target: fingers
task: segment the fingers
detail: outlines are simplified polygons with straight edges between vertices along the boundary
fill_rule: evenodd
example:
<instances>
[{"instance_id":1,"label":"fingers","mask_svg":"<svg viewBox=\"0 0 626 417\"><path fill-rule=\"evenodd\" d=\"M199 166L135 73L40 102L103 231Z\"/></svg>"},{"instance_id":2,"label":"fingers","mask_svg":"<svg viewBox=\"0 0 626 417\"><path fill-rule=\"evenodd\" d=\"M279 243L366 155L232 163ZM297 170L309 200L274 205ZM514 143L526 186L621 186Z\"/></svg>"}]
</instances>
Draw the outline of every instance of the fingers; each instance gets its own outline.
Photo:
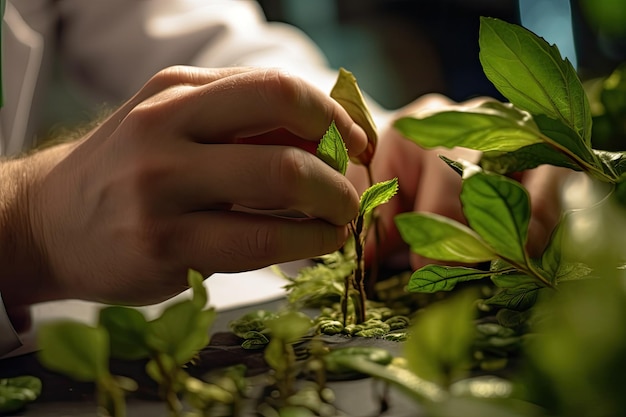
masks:
<instances>
[{"instance_id":1,"label":"fingers","mask_svg":"<svg viewBox=\"0 0 626 417\"><path fill-rule=\"evenodd\" d=\"M185 126L188 134L199 142L210 143L224 143L273 131L282 127L301 139L318 142L334 119L351 155L357 155L365 149L367 142L366 134L348 115L344 109L327 95L298 78L276 70L257 70L233 74L187 91L179 97L173 95L168 106L154 107L148 102L154 119L169 117L179 126ZM184 109L184 111L174 111L174 109ZM206 117L210 111L211 117Z\"/></svg>"},{"instance_id":2,"label":"fingers","mask_svg":"<svg viewBox=\"0 0 626 417\"><path fill-rule=\"evenodd\" d=\"M191 213L178 220L175 234L179 239L173 238L177 243L173 248L172 257L185 267L193 267L208 275L215 272L234 272L254 269L288 261L310 258L338 250L348 237L348 229L344 226L334 226L321 220L311 219L288 219L238 212L216 211Z\"/></svg>"},{"instance_id":3,"label":"fingers","mask_svg":"<svg viewBox=\"0 0 626 417\"><path fill-rule=\"evenodd\" d=\"M356 217L358 211L359 197L351 182L310 153L294 147L278 146L236 145L182 143L178 148L180 162L195 169L180 169L169 175L163 176L160 184L155 180L148 179L143 187L161 187L155 195L168 195L180 213L208 209L227 204L262 210L294 210L312 217L319 218L336 225L344 225Z\"/></svg>"}]
</instances>

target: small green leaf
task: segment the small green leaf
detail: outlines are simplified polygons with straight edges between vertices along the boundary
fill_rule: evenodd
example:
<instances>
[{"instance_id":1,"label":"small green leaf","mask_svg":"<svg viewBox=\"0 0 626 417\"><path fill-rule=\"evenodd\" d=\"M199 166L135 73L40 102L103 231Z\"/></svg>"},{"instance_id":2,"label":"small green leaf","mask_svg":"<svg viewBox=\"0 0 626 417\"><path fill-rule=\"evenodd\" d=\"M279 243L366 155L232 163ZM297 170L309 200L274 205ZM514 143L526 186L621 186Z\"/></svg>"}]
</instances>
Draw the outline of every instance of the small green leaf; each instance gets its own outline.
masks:
<instances>
[{"instance_id":1,"label":"small green leaf","mask_svg":"<svg viewBox=\"0 0 626 417\"><path fill-rule=\"evenodd\" d=\"M477 263L491 260L497 257L493 250L484 243L478 234L466 226L460 223L443 216L432 213L424 213L413 212L397 215L394 220L403 240L410 245L412 251L429 259L467 263Z\"/></svg>"},{"instance_id":2,"label":"small green leaf","mask_svg":"<svg viewBox=\"0 0 626 417\"><path fill-rule=\"evenodd\" d=\"M368 138L368 144L366 150L359 155L358 159L364 165L369 165L374 154L377 144L377 129L366 103L355 78L353 74L343 68L340 68L337 80L329 95L338 102L347 112L354 121L364 129Z\"/></svg>"},{"instance_id":3,"label":"small green leaf","mask_svg":"<svg viewBox=\"0 0 626 417\"><path fill-rule=\"evenodd\" d=\"M463 210L469 224L498 255L512 261L525 265L527 257L525 249L530 218L530 205L527 191L517 182L503 176L478 172L463 181L461 200L463 204Z\"/></svg>"},{"instance_id":4,"label":"small green leaf","mask_svg":"<svg viewBox=\"0 0 626 417\"><path fill-rule=\"evenodd\" d=\"M303 313L295 311L291 311L289 312L281 313L278 317L267 320L266 324L271 333L271 339L279 339L286 343L294 342L306 334L314 326L311 318Z\"/></svg>"},{"instance_id":5,"label":"small green leaf","mask_svg":"<svg viewBox=\"0 0 626 417\"><path fill-rule=\"evenodd\" d=\"M377 183L366 189L362 195L360 200L359 215L364 216L378 206L388 202L398 191L398 178L393 178L393 179Z\"/></svg>"},{"instance_id":6,"label":"small green leaf","mask_svg":"<svg viewBox=\"0 0 626 417\"><path fill-rule=\"evenodd\" d=\"M413 273L408 284L407 291L412 292L433 293L441 291L449 291L455 288L458 283L482 279L491 276L491 272L475 269L463 267L453 267L434 265L427 265Z\"/></svg>"},{"instance_id":7,"label":"small green leaf","mask_svg":"<svg viewBox=\"0 0 626 417\"><path fill-rule=\"evenodd\" d=\"M159 317L148 323L148 330L146 336L146 343L152 350L164 353L173 358L178 365L185 365L201 349L205 347L209 340L209 329L216 315L215 310L199 310L192 301L183 301L167 307Z\"/></svg>"},{"instance_id":8,"label":"small green leaf","mask_svg":"<svg viewBox=\"0 0 626 417\"><path fill-rule=\"evenodd\" d=\"M585 145L590 147L591 133L591 113L586 94L575 70L567 59L563 60L557 47L549 44L543 39L524 28L498 19L481 17L479 37L480 52L479 56L485 75L504 96L513 104L535 115L544 115L550 118L559 120L571 128Z\"/></svg>"},{"instance_id":9,"label":"small green leaf","mask_svg":"<svg viewBox=\"0 0 626 417\"><path fill-rule=\"evenodd\" d=\"M284 341L276 338L272 338L265 348L263 354L263 356L267 364L275 371L279 374L283 373L289 368L289 364L288 353L286 350L286 346Z\"/></svg>"},{"instance_id":10,"label":"small green leaf","mask_svg":"<svg viewBox=\"0 0 626 417\"><path fill-rule=\"evenodd\" d=\"M343 175L345 175L349 159L347 149L338 129L333 121L317 147L316 155L324 162Z\"/></svg>"},{"instance_id":11,"label":"small green leaf","mask_svg":"<svg viewBox=\"0 0 626 417\"><path fill-rule=\"evenodd\" d=\"M110 306L101 310L99 316L99 323L107 330L110 340L111 357L130 360L145 358L150 356L150 350L147 346L145 341L148 325L147 321L141 312L135 309L121 306Z\"/></svg>"},{"instance_id":12,"label":"small green leaf","mask_svg":"<svg viewBox=\"0 0 626 417\"><path fill-rule=\"evenodd\" d=\"M192 290L192 301L199 309L203 309L207 306L208 300L208 293L206 288L204 285L204 277L197 271L189 269L187 279L189 285Z\"/></svg>"},{"instance_id":13,"label":"small green leaf","mask_svg":"<svg viewBox=\"0 0 626 417\"><path fill-rule=\"evenodd\" d=\"M106 330L102 327L92 327L86 324L78 322L61 321L48 323L41 326L38 333L39 359L44 366L53 371L62 373L80 381L94 382L109 375L108 367L109 357L109 339Z\"/></svg>"},{"instance_id":14,"label":"small green leaf","mask_svg":"<svg viewBox=\"0 0 626 417\"><path fill-rule=\"evenodd\" d=\"M420 146L429 149L437 147L452 148L458 146L483 151L513 151L522 147L542 142L542 135L531 117L527 112L521 111L510 104L493 101L488 101L475 107L469 108L459 106L440 111L424 118L404 117L395 121L394 126L400 133Z\"/></svg>"}]
</instances>

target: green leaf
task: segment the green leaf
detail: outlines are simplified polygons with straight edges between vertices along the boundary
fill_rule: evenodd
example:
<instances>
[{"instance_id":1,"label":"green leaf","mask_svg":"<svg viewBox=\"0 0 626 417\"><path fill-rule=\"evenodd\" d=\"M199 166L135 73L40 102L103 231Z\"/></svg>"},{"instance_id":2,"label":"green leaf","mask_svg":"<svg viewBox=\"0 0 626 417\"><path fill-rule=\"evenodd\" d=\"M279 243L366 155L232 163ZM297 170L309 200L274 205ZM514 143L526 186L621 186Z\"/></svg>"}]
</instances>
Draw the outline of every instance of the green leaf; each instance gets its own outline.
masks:
<instances>
[{"instance_id":1,"label":"green leaf","mask_svg":"<svg viewBox=\"0 0 626 417\"><path fill-rule=\"evenodd\" d=\"M477 263L491 260L497 257L493 250L484 243L478 234L465 225L443 216L432 213L424 213L412 212L397 215L394 220L402 238L410 246L412 251L427 258L444 261L452 261L464 263Z\"/></svg>"},{"instance_id":2,"label":"green leaf","mask_svg":"<svg viewBox=\"0 0 626 417\"><path fill-rule=\"evenodd\" d=\"M624 174L626 174L626 152L622 151L618 152L613 152L594 150L594 153L603 166L603 171L617 183L623 181Z\"/></svg>"},{"instance_id":3,"label":"green leaf","mask_svg":"<svg viewBox=\"0 0 626 417\"><path fill-rule=\"evenodd\" d=\"M502 103L495 101L487 101L475 107L467 108L462 106L452 107L453 111L447 110L438 112L424 118L404 117L395 121L394 126L402 135L423 147L429 149L440 147L452 148L458 146L483 151L513 151L522 147L542 142L542 135L531 117L527 112L519 110L508 103Z\"/></svg>"},{"instance_id":4,"label":"green leaf","mask_svg":"<svg viewBox=\"0 0 626 417\"><path fill-rule=\"evenodd\" d=\"M330 96L340 104L357 124L363 128L368 138L368 144L366 149L359 157L359 161L364 165L369 165L374 154L377 144L377 129L366 103L355 78L353 74L343 68L340 68L337 80L331 91Z\"/></svg>"},{"instance_id":5,"label":"green leaf","mask_svg":"<svg viewBox=\"0 0 626 417\"><path fill-rule=\"evenodd\" d=\"M347 149L338 129L337 128L333 120L329 128L321 140L317 148L316 155L324 162L343 175L345 175L349 159Z\"/></svg>"},{"instance_id":6,"label":"green leaf","mask_svg":"<svg viewBox=\"0 0 626 417\"><path fill-rule=\"evenodd\" d=\"M135 309L121 306L110 306L101 310L99 314L99 324L107 330L110 340L110 344L111 356L115 358L132 360L150 357L150 351L145 341L148 325L147 321L141 312Z\"/></svg>"},{"instance_id":7,"label":"green leaf","mask_svg":"<svg viewBox=\"0 0 626 417\"><path fill-rule=\"evenodd\" d=\"M537 299L538 291L546 287L543 287L535 283L529 283L518 287L512 288L507 288L500 291L495 295L484 301L488 305L496 306L516 311L525 311L534 305Z\"/></svg>"},{"instance_id":8,"label":"green leaf","mask_svg":"<svg viewBox=\"0 0 626 417\"><path fill-rule=\"evenodd\" d=\"M3 415L18 411L24 407L30 402L34 401L41 395L42 383L39 378L32 376L19 376L17 377L0 379L0 414Z\"/></svg>"},{"instance_id":9,"label":"green leaf","mask_svg":"<svg viewBox=\"0 0 626 417\"><path fill-rule=\"evenodd\" d=\"M531 284L536 285L537 281L536 277L524 274L515 273L499 274L494 273L491 278L492 282L499 288L507 289L516 288L523 286L526 286Z\"/></svg>"},{"instance_id":10,"label":"green leaf","mask_svg":"<svg viewBox=\"0 0 626 417\"><path fill-rule=\"evenodd\" d=\"M360 216L364 216L378 206L388 202L398 191L398 178L393 178L393 179L377 183L365 190L361 196L360 202L359 213Z\"/></svg>"},{"instance_id":11,"label":"green leaf","mask_svg":"<svg viewBox=\"0 0 626 417\"><path fill-rule=\"evenodd\" d=\"M475 334L475 327L474 320L476 312L475 306L476 294L472 291L464 291L441 301L431 304L421 311L415 317L404 347L404 354L409 370L418 376L441 386L448 387L454 380L466 376L469 370L468 366L471 361L471 348Z\"/></svg>"},{"instance_id":12,"label":"green leaf","mask_svg":"<svg viewBox=\"0 0 626 417\"><path fill-rule=\"evenodd\" d=\"M586 94L575 70L567 59L563 60L556 46L549 45L546 41L524 28L498 19L481 17L479 37L480 52L479 56L485 75L504 96L515 105L535 115L544 115L550 118L559 120L571 128L586 146L590 146L592 121L590 109Z\"/></svg>"},{"instance_id":13,"label":"green leaf","mask_svg":"<svg viewBox=\"0 0 626 417\"><path fill-rule=\"evenodd\" d=\"M207 306L208 302L208 293L206 288L204 285L204 276L197 271L190 269L188 271L187 280L189 285L192 290L192 301L197 308L203 309Z\"/></svg>"},{"instance_id":14,"label":"green leaf","mask_svg":"<svg viewBox=\"0 0 626 417\"><path fill-rule=\"evenodd\" d=\"M517 182L503 176L478 172L463 181L461 196L464 212L469 224L498 255L510 261L525 265L527 257L525 249L530 218L530 206L528 192Z\"/></svg>"},{"instance_id":15,"label":"green leaf","mask_svg":"<svg viewBox=\"0 0 626 417\"><path fill-rule=\"evenodd\" d=\"M41 326L38 333L39 357L40 362L48 369L65 374L79 381L93 382L108 376L109 348L109 339L106 330L101 327L92 327L86 324L78 322L61 321L48 323Z\"/></svg>"},{"instance_id":16,"label":"green leaf","mask_svg":"<svg viewBox=\"0 0 626 417\"><path fill-rule=\"evenodd\" d=\"M266 321L266 324L271 333L271 339L279 339L286 343L290 343L296 341L307 333L314 326L311 318L303 313L295 311L282 313L275 318L270 319Z\"/></svg>"},{"instance_id":17,"label":"green leaf","mask_svg":"<svg viewBox=\"0 0 626 417\"><path fill-rule=\"evenodd\" d=\"M153 350L169 355L179 365L185 365L201 349L205 347L209 340L209 329L216 315L214 309L204 310L199 310L192 301L183 301L167 307L159 317L148 323L148 330L146 336L146 343Z\"/></svg>"},{"instance_id":18,"label":"green leaf","mask_svg":"<svg viewBox=\"0 0 626 417\"><path fill-rule=\"evenodd\" d=\"M441 291L449 291L455 288L458 283L482 279L491 276L491 272L475 269L463 267L454 267L434 265L427 265L413 273L408 284L407 291L412 292L433 293Z\"/></svg>"},{"instance_id":19,"label":"green leaf","mask_svg":"<svg viewBox=\"0 0 626 417\"><path fill-rule=\"evenodd\" d=\"M485 171L503 174L513 173L535 168L543 164L565 167L574 170L580 171L581 167L573 161L564 153L546 143L539 143L523 147L515 151L509 152L490 151L482 154L479 164Z\"/></svg>"}]
</instances>

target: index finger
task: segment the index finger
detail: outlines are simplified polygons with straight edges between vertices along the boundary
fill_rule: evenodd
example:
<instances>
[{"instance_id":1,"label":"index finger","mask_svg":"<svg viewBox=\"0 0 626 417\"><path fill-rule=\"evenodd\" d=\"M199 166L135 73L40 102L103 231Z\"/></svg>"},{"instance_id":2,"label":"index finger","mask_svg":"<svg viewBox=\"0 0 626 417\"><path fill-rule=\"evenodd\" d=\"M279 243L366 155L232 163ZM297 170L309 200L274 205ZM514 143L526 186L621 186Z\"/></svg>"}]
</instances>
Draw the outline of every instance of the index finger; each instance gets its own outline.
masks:
<instances>
[{"instance_id":1,"label":"index finger","mask_svg":"<svg viewBox=\"0 0 626 417\"><path fill-rule=\"evenodd\" d=\"M187 132L198 141L208 143L222 143L260 135L283 128L299 138L316 142L320 140L333 120L342 136L351 156L356 156L364 150L367 144L367 137L362 128L352 120L346 111L327 95L301 79L275 69L266 69L235 74L195 88L180 100L183 110L175 113L181 126L186 126Z\"/></svg>"}]
</instances>

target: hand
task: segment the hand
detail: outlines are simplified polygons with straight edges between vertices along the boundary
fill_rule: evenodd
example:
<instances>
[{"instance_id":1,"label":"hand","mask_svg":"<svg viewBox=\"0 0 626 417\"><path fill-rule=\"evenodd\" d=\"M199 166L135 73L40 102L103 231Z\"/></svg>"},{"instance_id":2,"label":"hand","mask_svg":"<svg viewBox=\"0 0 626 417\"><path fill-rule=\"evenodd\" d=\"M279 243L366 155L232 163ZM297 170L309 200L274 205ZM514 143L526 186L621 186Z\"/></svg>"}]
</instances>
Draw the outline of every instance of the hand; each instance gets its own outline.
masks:
<instances>
[{"instance_id":1,"label":"hand","mask_svg":"<svg viewBox=\"0 0 626 417\"><path fill-rule=\"evenodd\" d=\"M4 258L0 290L7 304L22 305L53 299L72 298L116 303L141 304L159 302L186 289L186 269L193 268L204 274L249 270L282 262L316 256L338 249L348 236L347 225L358 212L358 194L350 182L311 154L295 146L271 145L275 143L294 145L318 141L334 119L352 155L356 155L366 147L366 135L332 99L299 79L274 70L229 69L211 70L175 66L156 75L138 93L82 139L39 152L15 163L24 196L12 205L21 208L13 221L1 225L20 225L13 233L17 243L13 263ZM304 214L299 218L276 217L270 210L287 210Z\"/></svg>"},{"instance_id":2,"label":"hand","mask_svg":"<svg viewBox=\"0 0 626 417\"><path fill-rule=\"evenodd\" d=\"M393 262L393 267L418 269L427 264L438 262L410 252L409 248L403 241L392 219L396 214L413 211L437 213L458 221L465 223L459 196L461 189L461 178L440 159L438 155L443 154L453 159L463 158L472 161L478 161L478 152L456 148L452 150L444 149L425 150L401 135L392 126L381 129L380 140L371 166L375 182L399 177L399 191L397 196L378 208L383 235L378 258ZM538 256L547 243L550 235L560 216L560 204L559 189L564 179L571 171L546 165L522 173L518 179L528 190L531 200L531 222L529 226L528 250L531 255ZM434 94L424 96L399 111L396 118L407 114L438 109L442 107L457 104L444 96ZM360 194L368 185L364 167L352 164L347 174ZM371 237L367 242L366 255L366 262L370 263L375 252L374 241ZM462 104L472 106L487 98L478 98Z\"/></svg>"}]
</instances>

